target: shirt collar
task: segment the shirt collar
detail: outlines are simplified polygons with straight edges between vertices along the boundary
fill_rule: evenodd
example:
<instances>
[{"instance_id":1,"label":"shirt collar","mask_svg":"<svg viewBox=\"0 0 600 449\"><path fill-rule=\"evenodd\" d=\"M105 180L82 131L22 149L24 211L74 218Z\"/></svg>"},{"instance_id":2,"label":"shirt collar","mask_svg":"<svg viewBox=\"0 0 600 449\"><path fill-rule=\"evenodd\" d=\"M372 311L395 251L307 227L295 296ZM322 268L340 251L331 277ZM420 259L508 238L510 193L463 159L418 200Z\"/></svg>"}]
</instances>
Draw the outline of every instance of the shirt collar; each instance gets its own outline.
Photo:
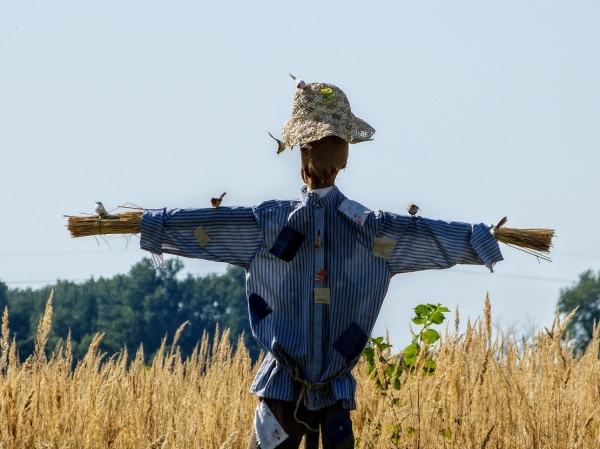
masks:
<instances>
[{"instance_id":1,"label":"shirt collar","mask_svg":"<svg viewBox=\"0 0 600 449\"><path fill-rule=\"evenodd\" d=\"M321 188L312 190L308 189L308 193L309 192L313 194L318 194L320 198L322 198L326 196L333 188L333 186L331 186L329 187Z\"/></svg>"},{"instance_id":2,"label":"shirt collar","mask_svg":"<svg viewBox=\"0 0 600 449\"><path fill-rule=\"evenodd\" d=\"M317 189L312 191L308 190L306 185L301 188L302 200L303 206L312 206L318 202L321 206L326 206L333 203L341 203L345 198L344 196L335 185L329 188L321 189ZM320 195L322 192L323 196Z\"/></svg>"}]
</instances>

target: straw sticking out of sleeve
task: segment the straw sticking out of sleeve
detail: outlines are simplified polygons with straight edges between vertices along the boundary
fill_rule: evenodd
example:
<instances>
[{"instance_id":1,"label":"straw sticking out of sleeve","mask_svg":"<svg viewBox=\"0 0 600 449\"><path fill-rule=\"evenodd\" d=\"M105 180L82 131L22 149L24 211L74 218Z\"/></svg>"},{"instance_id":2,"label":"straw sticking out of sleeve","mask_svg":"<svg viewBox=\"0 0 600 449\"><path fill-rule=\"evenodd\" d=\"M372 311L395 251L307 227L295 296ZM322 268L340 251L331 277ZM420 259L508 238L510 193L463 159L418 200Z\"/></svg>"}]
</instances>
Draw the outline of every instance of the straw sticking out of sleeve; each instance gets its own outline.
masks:
<instances>
[{"instance_id":1,"label":"straw sticking out of sleeve","mask_svg":"<svg viewBox=\"0 0 600 449\"><path fill-rule=\"evenodd\" d=\"M542 253L549 253L552 243L552 238L554 237L555 231L551 229L542 229L538 228L524 229L517 229L502 226L493 228L493 232L498 241L526 252L544 260L551 261L550 258Z\"/></svg>"},{"instance_id":2,"label":"straw sticking out of sleeve","mask_svg":"<svg viewBox=\"0 0 600 449\"><path fill-rule=\"evenodd\" d=\"M143 212L143 211L127 212L112 214L101 218L97 216L69 216L68 219L67 229L70 231L71 237L82 237L99 235L118 234L139 234L141 231L141 225Z\"/></svg>"}]
</instances>

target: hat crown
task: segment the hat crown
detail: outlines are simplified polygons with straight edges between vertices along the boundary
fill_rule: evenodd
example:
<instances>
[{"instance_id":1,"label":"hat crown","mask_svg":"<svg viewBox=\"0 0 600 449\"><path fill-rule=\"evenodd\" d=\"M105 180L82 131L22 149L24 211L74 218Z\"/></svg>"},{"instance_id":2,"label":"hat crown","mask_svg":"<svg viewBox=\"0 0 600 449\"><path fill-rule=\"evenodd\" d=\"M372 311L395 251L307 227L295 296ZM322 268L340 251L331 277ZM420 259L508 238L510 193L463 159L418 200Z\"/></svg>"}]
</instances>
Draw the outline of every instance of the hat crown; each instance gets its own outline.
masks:
<instances>
[{"instance_id":1,"label":"hat crown","mask_svg":"<svg viewBox=\"0 0 600 449\"><path fill-rule=\"evenodd\" d=\"M342 90L332 84L320 83L310 83L305 88L297 89L294 99L292 117L306 117L310 116L319 117L324 113L336 114L351 115L351 109L350 104L346 96Z\"/></svg>"},{"instance_id":2,"label":"hat crown","mask_svg":"<svg viewBox=\"0 0 600 449\"><path fill-rule=\"evenodd\" d=\"M349 143L356 143L370 139L375 131L372 127L362 120L354 116L351 110L350 104L344 92L333 84L314 82L306 85L302 88L298 88L294 97L292 113L292 118L284 124L282 133L285 144L291 147L303 144L329 136L337 136L345 140Z\"/></svg>"}]
</instances>

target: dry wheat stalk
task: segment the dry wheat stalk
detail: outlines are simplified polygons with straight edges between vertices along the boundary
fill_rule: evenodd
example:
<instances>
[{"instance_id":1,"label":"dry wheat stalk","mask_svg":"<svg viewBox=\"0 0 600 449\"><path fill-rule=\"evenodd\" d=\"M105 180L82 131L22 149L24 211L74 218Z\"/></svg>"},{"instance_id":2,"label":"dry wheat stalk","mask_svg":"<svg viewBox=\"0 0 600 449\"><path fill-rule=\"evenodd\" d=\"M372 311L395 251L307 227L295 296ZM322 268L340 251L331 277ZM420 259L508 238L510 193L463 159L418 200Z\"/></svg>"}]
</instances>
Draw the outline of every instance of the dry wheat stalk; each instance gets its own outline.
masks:
<instances>
[{"instance_id":1,"label":"dry wheat stalk","mask_svg":"<svg viewBox=\"0 0 600 449\"><path fill-rule=\"evenodd\" d=\"M135 447L163 447L220 449L244 447L249 436L257 400L247 391L259 366L252 364L241 338L234 352L226 330L210 342L206 334L192 356L184 360L165 344L148 367L145 363L142 349L129 361L126 352L116 357L105 357L98 349L100 338L94 339L84 361L72 368L68 354L59 351L47 360L33 355L28 364L21 364L15 354L16 340L8 340L8 317L3 318L0 357L6 361L0 380L0 447L8 449L26 447L44 448L109 447L116 449ZM473 448L527 449L531 448L600 447L600 422L598 405L600 401L600 364L598 360L600 328L596 328L593 341L585 354L576 357L561 338L568 317L519 346L517 336L488 335L491 315L469 325L469 337L450 334L444 338L436 352L437 370L433 376L406 375L399 390L382 395L367 375L362 360L353 373L358 382L357 409L352 412L355 433L363 449L387 449L391 447L390 434L396 432L400 439L398 447ZM45 334L51 318L50 301L40 331ZM38 335L37 342L48 341L44 335Z\"/></svg>"}]
</instances>

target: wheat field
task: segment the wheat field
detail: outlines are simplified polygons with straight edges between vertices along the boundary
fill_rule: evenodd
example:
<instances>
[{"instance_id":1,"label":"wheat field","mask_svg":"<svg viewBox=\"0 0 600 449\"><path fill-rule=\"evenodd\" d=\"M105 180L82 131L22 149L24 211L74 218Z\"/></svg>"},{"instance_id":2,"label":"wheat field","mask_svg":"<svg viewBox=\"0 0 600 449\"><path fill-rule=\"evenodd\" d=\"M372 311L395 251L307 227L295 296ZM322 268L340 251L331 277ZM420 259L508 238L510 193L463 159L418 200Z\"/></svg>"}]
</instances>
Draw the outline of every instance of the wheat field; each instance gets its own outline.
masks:
<instances>
[{"instance_id":1,"label":"wheat field","mask_svg":"<svg viewBox=\"0 0 600 449\"><path fill-rule=\"evenodd\" d=\"M124 352L113 356L98 353L101 334L92 342L84 359L73 368L69 339L46 357L45 348L52 320L52 296L38 327L34 354L23 363L19 362L15 342L9 339L9 316L6 310L3 315L0 342L0 449L45 448L246 448L257 399L247 392L258 366L254 366L240 339L236 352L231 348L228 331L220 332L212 343L205 335L190 358L183 360L176 347L177 334L169 344L165 341L150 366L144 365L142 348L133 357ZM561 337L565 322L556 321L552 329L544 329L526 340L492 332L490 305L487 301L483 318L467 326L466 332L460 336L448 331L432 351L438 369L432 376L403 374L401 390L380 391L366 374L364 362L359 363L354 373L359 385L357 395L358 409L352 413L355 433L359 448L600 448L600 366L598 358L599 331L584 356L575 357Z\"/></svg>"}]
</instances>

